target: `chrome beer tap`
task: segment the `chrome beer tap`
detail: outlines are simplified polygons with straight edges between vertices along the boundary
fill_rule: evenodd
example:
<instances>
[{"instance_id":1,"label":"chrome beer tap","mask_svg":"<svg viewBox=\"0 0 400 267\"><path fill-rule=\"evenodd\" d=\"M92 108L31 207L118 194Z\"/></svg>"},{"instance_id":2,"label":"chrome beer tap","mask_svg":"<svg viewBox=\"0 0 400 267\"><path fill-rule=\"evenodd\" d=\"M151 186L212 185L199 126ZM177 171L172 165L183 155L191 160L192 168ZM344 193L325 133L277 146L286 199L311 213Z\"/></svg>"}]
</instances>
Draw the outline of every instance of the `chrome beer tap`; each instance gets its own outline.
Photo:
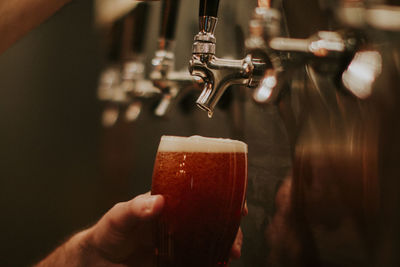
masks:
<instances>
[{"instance_id":1,"label":"chrome beer tap","mask_svg":"<svg viewBox=\"0 0 400 267\"><path fill-rule=\"evenodd\" d=\"M251 36L246 42L246 46L248 50L263 55L260 57L270 61L273 68L266 71L265 76L260 85L255 91L253 97L256 102L268 102L275 101L278 97L284 85L291 78L291 73L300 67L309 67L310 71L316 71L334 77L335 83L342 84L341 79L349 65L356 56L358 50L365 42L365 36L362 32L353 30L349 28L338 31L320 31L305 39L285 37L281 37L280 18L280 12L276 9L271 8L267 1L258 1L265 3L255 9L253 20L250 23L250 28ZM373 60L374 55L362 56L362 60L367 61ZM353 94L357 96L362 96L355 91L344 86L338 86L345 88ZM372 69L371 72L378 72Z\"/></svg>"},{"instance_id":2,"label":"chrome beer tap","mask_svg":"<svg viewBox=\"0 0 400 267\"><path fill-rule=\"evenodd\" d=\"M280 25L281 16L279 11L270 7L270 1L266 0L259 0L258 5L255 9L252 18L249 23L249 30L250 34L245 43L246 51L254 57L252 58L257 58L267 63L267 67L261 80L253 93L253 98L255 102L260 103L270 102L277 99L279 90L277 89L283 86L277 82L282 80L282 63L281 55L272 51L269 46L269 41L273 38L280 35L281 30Z\"/></svg>"},{"instance_id":3,"label":"chrome beer tap","mask_svg":"<svg viewBox=\"0 0 400 267\"><path fill-rule=\"evenodd\" d=\"M199 33L195 36L189 68L191 75L199 77L204 81L203 90L196 103L200 108L208 112L208 116L212 117L214 109L220 98L230 85L243 85L249 87L255 87L259 82L266 68L266 63L259 59L253 59L251 55L247 55L244 59L236 60L219 58L215 56L216 50L216 39L214 35L218 19L217 18L219 0L201 0L199 10Z\"/></svg>"},{"instance_id":4,"label":"chrome beer tap","mask_svg":"<svg viewBox=\"0 0 400 267\"><path fill-rule=\"evenodd\" d=\"M290 74L294 69L306 66L312 72L314 71L332 76L338 88L343 89L360 99L365 99L371 95L374 83L382 71L382 57L374 46L389 42L391 47L395 47L399 40L400 24L400 8L395 6L376 4L371 1L362 0L356 1L321 1L325 8L331 10L334 15L331 19L339 30L333 31L320 31L305 39L282 37L276 34L280 32L279 25L279 11L270 7L268 1L259 0L260 5L255 10L253 19L250 23L250 31L253 36L246 41L246 47L253 53L261 53L264 60L268 60L272 63L273 69L268 69L263 80L254 93L254 99L258 102L269 102L277 97L284 81L290 78Z\"/></svg>"},{"instance_id":5,"label":"chrome beer tap","mask_svg":"<svg viewBox=\"0 0 400 267\"><path fill-rule=\"evenodd\" d=\"M122 68L122 74L120 87L129 100L129 104L126 109L125 118L128 121L133 121L137 119L142 109L142 104L150 98L158 98L159 94L158 90L153 85L151 81L145 78L144 51L144 42L147 28L146 26L150 8L148 3L139 3L133 12L125 18L125 29L123 37L122 46L123 56L124 60Z\"/></svg>"},{"instance_id":6,"label":"chrome beer tap","mask_svg":"<svg viewBox=\"0 0 400 267\"><path fill-rule=\"evenodd\" d=\"M158 88L162 95L162 97L158 105L154 111L155 115L161 117L166 115L174 100L176 100L186 92L183 89L195 84L195 79L188 74L186 70L178 71L175 70L174 45L176 22L179 11L180 0L162 0L161 18L160 29L158 44L158 49L155 53L155 56L152 61L153 69L150 75L150 77L155 87Z\"/></svg>"},{"instance_id":7,"label":"chrome beer tap","mask_svg":"<svg viewBox=\"0 0 400 267\"><path fill-rule=\"evenodd\" d=\"M337 20L345 26L354 30L362 32L367 36L371 37L368 41L368 47L356 53L349 65L342 75L342 81L344 86L357 97L363 99L369 97L372 93L376 81L383 70L383 61L382 54L392 53L394 58L398 63L398 59L400 36L400 7L398 6L380 3L379 4L373 1L359 0L361 1L343 1L338 5L332 7Z\"/></svg>"}]
</instances>

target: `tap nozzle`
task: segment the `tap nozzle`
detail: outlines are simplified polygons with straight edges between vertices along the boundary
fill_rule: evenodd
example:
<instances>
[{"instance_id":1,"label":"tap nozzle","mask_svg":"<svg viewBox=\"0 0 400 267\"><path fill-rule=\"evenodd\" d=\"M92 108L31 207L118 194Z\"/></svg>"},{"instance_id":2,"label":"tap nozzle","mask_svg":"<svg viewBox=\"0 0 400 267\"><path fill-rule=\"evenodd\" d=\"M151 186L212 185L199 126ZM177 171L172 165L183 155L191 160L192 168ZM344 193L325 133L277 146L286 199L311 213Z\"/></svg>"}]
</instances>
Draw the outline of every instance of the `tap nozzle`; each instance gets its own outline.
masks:
<instances>
[{"instance_id":1,"label":"tap nozzle","mask_svg":"<svg viewBox=\"0 0 400 267\"><path fill-rule=\"evenodd\" d=\"M193 53L189 68L191 75L199 77L204 81L204 85L203 90L196 103L200 108L208 112L209 117L213 116L214 109L219 100L227 88L231 85L243 85L248 87L252 87L257 84L265 69L265 64L259 60L255 60L249 55L241 60L224 59L218 58L212 54L203 54Z\"/></svg>"}]
</instances>

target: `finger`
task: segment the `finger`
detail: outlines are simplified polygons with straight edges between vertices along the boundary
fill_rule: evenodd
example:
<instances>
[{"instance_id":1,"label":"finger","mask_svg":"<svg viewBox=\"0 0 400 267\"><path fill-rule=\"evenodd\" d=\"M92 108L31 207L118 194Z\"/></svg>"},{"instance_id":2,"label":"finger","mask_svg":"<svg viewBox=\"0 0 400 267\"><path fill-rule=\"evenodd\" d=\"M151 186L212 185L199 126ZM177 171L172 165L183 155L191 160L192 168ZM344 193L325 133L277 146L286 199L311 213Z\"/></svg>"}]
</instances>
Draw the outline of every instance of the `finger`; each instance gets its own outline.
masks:
<instances>
[{"instance_id":1,"label":"finger","mask_svg":"<svg viewBox=\"0 0 400 267\"><path fill-rule=\"evenodd\" d=\"M150 220L158 215L161 211L164 205L164 198L160 195L151 195L149 193L140 195L129 201L118 203L111 209L91 228L88 240L88 244L106 258L114 262L119 262L132 252L143 239L135 240L139 235L149 232L143 229L144 226L152 225L149 222L142 222Z\"/></svg>"},{"instance_id":2,"label":"finger","mask_svg":"<svg viewBox=\"0 0 400 267\"><path fill-rule=\"evenodd\" d=\"M230 258L235 259L239 259L241 255L241 251L243 239L243 234L241 229L240 227L237 233L236 238L233 244L231 249Z\"/></svg>"},{"instance_id":3,"label":"finger","mask_svg":"<svg viewBox=\"0 0 400 267\"><path fill-rule=\"evenodd\" d=\"M105 216L109 221L110 226L115 229L118 229L122 231L126 229L132 229L132 226L136 224L137 221L142 221L151 219L158 215L161 211L164 205L165 201L163 196L159 195L150 195L150 192L145 194L139 195L133 199L129 201L116 204Z\"/></svg>"},{"instance_id":4,"label":"finger","mask_svg":"<svg viewBox=\"0 0 400 267\"><path fill-rule=\"evenodd\" d=\"M149 191L148 193L140 195L131 200L126 203L127 207L127 216L134 217L141 219L147 219L152 218L160 213L164 205L164 197L161 195L151 195Z\"/></svg>"}]
</instances>

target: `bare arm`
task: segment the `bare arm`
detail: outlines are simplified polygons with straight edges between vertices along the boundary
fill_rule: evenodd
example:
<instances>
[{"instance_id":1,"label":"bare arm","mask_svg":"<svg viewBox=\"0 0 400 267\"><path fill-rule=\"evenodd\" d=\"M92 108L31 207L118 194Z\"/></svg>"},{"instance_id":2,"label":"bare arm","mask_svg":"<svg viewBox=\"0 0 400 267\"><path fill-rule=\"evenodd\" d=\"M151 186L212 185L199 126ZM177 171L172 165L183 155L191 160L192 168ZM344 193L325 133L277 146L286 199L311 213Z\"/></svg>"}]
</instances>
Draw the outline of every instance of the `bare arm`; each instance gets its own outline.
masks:
<instances>
[{"instance_id":1,"label":"bare arm","mask_svg":"<svg viewBox=\"0 0 400 267\"><path fill-rule=\"evenodd\" d=\"M2 0L0 3L0 54L2 53L24 35L47 19L64 5L73 0Z\"/></svg>"},{"instance_id":2,"label":"bare arm","mask_svg":"<svg viewBox=\"0 0 400 267\"><path fill-rule=\"evenodd\" d=\"M148 193L139 196L127 202L122 202L117 204L110 210L92 227L76 234L36 265L36 267L64 266L73 267L96 266L129 266L133 265L138 266L145 266L153 260L154 247L152 235L152 228L154 219L158 216L164 205L164 199L161 195L152 196Z\"/></svg>"},{"instance_id":3,"label":"bare arm","mask_svg":"<svg viewBox=\"0 0 400 267\"><path fill-rule=\"evenodd\" d=\"M92 227L76 234L36 265L35 267L50 267L54 266L61 267L83 267L90 266L103 267L150 266L154 259L154 242L153 231L154 223L164 206L164 198L160 195L152 196L148 193L136 197L128 202L122 202L117 204L111 209ZM238 259L241 255L242 238L243 238L240 228L231 250L231 259ZM247 212L247 207L244 211L244 216Z\"/></svg>"}]
</instances>

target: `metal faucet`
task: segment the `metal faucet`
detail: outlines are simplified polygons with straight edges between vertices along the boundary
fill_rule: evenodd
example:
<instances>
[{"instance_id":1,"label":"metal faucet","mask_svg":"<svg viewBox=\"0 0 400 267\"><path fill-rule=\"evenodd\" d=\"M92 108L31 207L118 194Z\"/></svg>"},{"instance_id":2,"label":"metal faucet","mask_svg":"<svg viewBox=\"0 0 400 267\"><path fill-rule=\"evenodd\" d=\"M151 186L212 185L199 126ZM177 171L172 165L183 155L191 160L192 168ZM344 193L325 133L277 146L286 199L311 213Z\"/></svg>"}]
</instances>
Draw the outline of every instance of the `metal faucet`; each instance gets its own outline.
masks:
<instances>
[{"instance_id":1,"label":"metal faucet","mask_svg":"<svg viewBox=\"0 0 400 267\"><path fill-rule=\"evenodd\" d=\"M317 71L340 76L345 72L361 45L365 42L363 34L357 31L349 30L337 31L320 31L308 38L301 39L282 37L280 24L281 18L280 13L277 9L271 8L270 1L260 0L254 12L253 17L249 24L250 35L246 40L245 44L248 56L241 60L220 59L215 56L216 40L214 34L217 22L217 14L219 1L204 0L200 2L200 32L195 36L192 51L192 57L189 68L191 74L202 78L205 83L204 88L196 103L201 108L207 111L211 118L215 106L221 96L229 85L238 84L252 88L256 87L253 93L253 97L256 102L263 103L276 101L279 97L283 88L287 88L287 80L290 80L290 73L299 67L310 66ZM354 90L348 88L354 95Z\"/></svg>"},{"instance_id":2,"label":"metal faucet","mask_svg":"<svg viewBox=\"0 0 400 267\"><path fill-rule=\"evenodd\" d=\"M343 84L352 94L361 99L365 99L371 95L376 81L383 70L382 48L387 51L392 51L395 60L398 52L400 37L400 6L374 3L374 1L363 0L358 2L344 1L339 5L332 7L338 21L340 21L343 25L356 31L362 32L367 36L373 36L373 39L368 39L368 49L364 49L356 52L352 60L345 71L343 72L342 79Z\"/></svg>"},{"instance_id":3,"label":"metal faucet","mask_svg":"<svg viewBox=\"0 0 400 267\"><path fill-rule=\"evenodd\" d=\"M152 80L155 87L158 88L162 95L162 97L154 112L156 116L165 116L172 104L176 99L185 94L184 88L188 88L188 86L196 85L196 80L192 77L185 70L179 71L175 71L174 45L176 22L179 11L180 0L163 0L162 3L160 31L158 45L158 49L155 53L155 56L152 60L153 69L150 75L150 79Z\"/></svg>"},{"instance_id":4,"label":"metal faucet","mask_svg":"<svg viewBox=\"0 0 400 267\"><path fill-rule=\"evenodd\" d=\"M216 39L214 34L218 19L217 18L219 0L201 0L199 11L199 33L195 36L189 68L191 75L199 77L204 81L203 90L196 103L200 108L208 112L208 116L212 117L216 104L227 88L231 85L243 85L249 87L255 87L259 82L266 68L266 63L259 59L253 58L251 54L247 55L244 59L236 60L219 58L215 56L216 48Z\"/></svg>"},{"instance_id":5,"label":"metal faucet","mask_svg":"<svg viewBox=\"0 0 400 267\"><path fill-rule=\"evenodd\" d=\"M342 84L346 82L339 81L346 70L357 55L358 50L365 42L366 37L362 32L349 29L338 31L320 31L308 38L304 39L281 37L280 19L280 15L279 11L267 5L256 7L253 19L250 23L250 30L251 36L246 41L246 46L250 53L258 53L265 60L271 62L272 68L265 71L265 76L260 85L255 91L253 97L256 102L267 102L276 101L279 97L284 83L291 77L291 73L300 67L308 66L318 72L330 75L336 79L337 84ZM340 86L345 88L353 94L358 94L351 88L346 88L346 86Z\"/></svg>"},{"instance_id":6,"label":"metal faucet","mask_svg":"<svg viewBox=\"0 0 400 267\"><path fill-rule=\"evenodd\" d=\"M367 44L374 43L385 43L388 38L399 41L400 23L400 8L396 6L381 5L375 5L366 1L343 1L339 4L325 3L328 8L332 9L334 15L333 19L339 22L343 29L339 31L320 31L305 39L288 38L279 36L281 31L279 23L280 15L278 10L271 8L268 1L259 0L260 5L255 9L253 18L250 24L250 36L246 41L246 48L253 57L257 54L262 60L269 61L273 68L266 70L265 75L258 87L254 92L253 97L256 102L268 102L275 101L279 96L285 80L290 79L290 75L295 68L307 66L318 72L327 74L335 77L338 87L345 90L357 98L364 99L371 95L374 83L382 71L382 58L379 51ZM374 41L368 38L373 35Z\"/></svg>"}]
</instances>

